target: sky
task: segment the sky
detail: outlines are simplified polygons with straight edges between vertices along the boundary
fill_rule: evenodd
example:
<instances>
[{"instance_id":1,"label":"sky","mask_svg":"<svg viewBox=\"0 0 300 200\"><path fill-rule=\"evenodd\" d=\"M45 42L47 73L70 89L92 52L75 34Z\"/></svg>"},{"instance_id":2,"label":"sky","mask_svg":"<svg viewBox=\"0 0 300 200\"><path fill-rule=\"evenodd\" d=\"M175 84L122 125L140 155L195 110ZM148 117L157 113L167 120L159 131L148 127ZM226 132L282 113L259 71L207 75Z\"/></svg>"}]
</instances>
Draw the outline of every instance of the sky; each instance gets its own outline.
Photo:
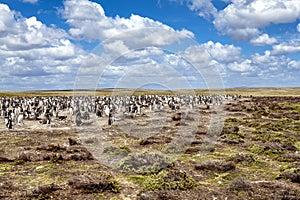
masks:
<instances>
[{"instance_id":1,"label":"sky","mask_svg":"<svg viewBox=\"0 0 300 200\"><path fill-rule=\"evenodd\" d=\"M141 88L164 89L259 87L269 87L300 86L300 0L142 0L57 0L53 1L45 0L0 0L0 91L11 91L75 89L84 88L88 89L99 88Z\"/></svg>"}]
</instances>

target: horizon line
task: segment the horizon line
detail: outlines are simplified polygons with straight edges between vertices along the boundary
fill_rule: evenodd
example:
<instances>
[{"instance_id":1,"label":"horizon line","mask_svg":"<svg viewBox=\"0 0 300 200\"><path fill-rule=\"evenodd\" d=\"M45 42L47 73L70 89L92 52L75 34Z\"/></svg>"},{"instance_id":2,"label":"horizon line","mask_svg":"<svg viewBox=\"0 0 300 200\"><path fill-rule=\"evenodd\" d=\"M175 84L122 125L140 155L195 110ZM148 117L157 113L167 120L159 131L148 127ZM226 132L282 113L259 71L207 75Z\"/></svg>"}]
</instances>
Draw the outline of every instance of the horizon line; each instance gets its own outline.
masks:
<instances>
[{"instance_id":1,"label":"horizon line","mask_svg":"<svg viewBox=\"0 0 300 200\"><path fill-rule=\"evenodd\" d=\"M234 87L214 88L187 88L173 89L175 90L169 89L160 89L140 88L106 88L86 89L52 89L46 90L48 89L27 90L0 90L0 92L22 92L26 93L31 92L61 92L82 91L92 91L111 90L135 90L162 91L171 91L190 90L220 90L225 89L223 90L232 89L265 89L270 88L274 89L279 88L277 89L284 88L300 88L300 86L261 86L263 87L255 86L248 87L244 86L240 86L242 87Z\"/></svg>"}]
</instances>

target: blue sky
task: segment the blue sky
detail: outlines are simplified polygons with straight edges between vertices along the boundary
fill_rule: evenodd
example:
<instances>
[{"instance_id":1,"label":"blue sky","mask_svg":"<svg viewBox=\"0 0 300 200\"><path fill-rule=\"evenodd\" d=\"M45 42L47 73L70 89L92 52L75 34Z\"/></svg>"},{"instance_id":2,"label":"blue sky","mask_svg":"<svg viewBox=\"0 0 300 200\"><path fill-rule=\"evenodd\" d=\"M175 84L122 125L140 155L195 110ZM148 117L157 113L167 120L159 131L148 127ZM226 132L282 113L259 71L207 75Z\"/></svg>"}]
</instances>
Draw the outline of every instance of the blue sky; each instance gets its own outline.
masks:
<instances>
[{"instance_id":1,"label":"blue sky","mask_svg":"<svg viewBox=\"0 0 300 200\"><path fill-rule=\"evenodd\" d=\"M147 87L175 89L184 88L239 87L299 86L300 78L300 0L144 0L73 0L57 1L35 0L0 0L0 57L1 79L0 90L18 90L61 89L107 87Z\"/></svg>"}]
</instances>

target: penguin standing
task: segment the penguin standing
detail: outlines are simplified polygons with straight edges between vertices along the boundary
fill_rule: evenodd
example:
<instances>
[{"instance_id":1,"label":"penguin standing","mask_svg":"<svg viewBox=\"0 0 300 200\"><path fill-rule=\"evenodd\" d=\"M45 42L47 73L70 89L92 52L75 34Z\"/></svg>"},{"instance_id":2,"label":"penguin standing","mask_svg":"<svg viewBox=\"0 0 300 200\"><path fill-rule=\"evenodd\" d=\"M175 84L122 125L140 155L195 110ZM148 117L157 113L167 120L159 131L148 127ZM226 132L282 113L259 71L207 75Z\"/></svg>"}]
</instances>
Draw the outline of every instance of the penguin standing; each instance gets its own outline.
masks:
<instances>
[{"instance_id":1,"label":"penguin standing","mask_svg":"<svg viewBox=\"0 0 300 200\"><path fill-rule=\"evenodd\" d=\"M7 125L8 129L12 129L12 120L13 122L12 115L12 110L9 110L8 115L8 124Z\"/></svg>"},{"instance_id":2,"label":"penguin standing","mask_svg":"<svg viewBox=\"0 0 300 200\"><path fill-rule=\"evenodd\" d=\"M112 125L114 120L114 118L111 110L109 113L108 121L108 125Z\"/></svg>"},{"instance_id":3,"label":"penguin standing","mask_svg":"<svg viewBox=\"0 0 300 200\"><path fill-rule=\"evenodd\" d=\"M76 112L75 121L75 122L77 126L81 126L82 125L81 114L79 111L77 114Z\"/></svg>"}]
</instances>

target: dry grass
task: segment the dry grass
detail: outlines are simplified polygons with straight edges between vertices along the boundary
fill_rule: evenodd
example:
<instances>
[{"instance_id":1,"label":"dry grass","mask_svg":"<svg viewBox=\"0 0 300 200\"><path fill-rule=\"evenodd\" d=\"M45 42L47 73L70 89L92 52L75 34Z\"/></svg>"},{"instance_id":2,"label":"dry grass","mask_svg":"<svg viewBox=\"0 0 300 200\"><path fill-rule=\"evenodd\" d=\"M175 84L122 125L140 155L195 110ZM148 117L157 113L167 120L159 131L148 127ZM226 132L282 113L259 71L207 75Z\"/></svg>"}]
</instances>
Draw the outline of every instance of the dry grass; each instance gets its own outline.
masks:
<instances>
[{"instance_id":1,"label":"dry grass","mask_svg":"<svg viewBox=\"0 0 300 200\"><path fill-rule=\"evenodd\" d=\"M126 130L116 126L103 126L100 136L105 135L106 140L113 143L116 148L109 148L111 159L115 155L130 155L121 161L118 170L104 165L96 160L92 160L80 144L79 134L83 131L88 136L92 128L49 129L45 126L41 126L38 130L29 130L17 128L13 130L2 129L0 136L0 199L170 199L252 199L300 199L300 190L299 179L300 175L299 152L300 148L299 119L300 110L299 97L256 97L248 99L239 99L238 110L228 109L222 134L216 136L216 144L204 144L205 140L208 136L204 127L209 122L210 114L204 107L200 107L198 112L192 113L192 117L196 119L196 115L201 115L199 129L193 134L191 152L180 152L179 159L168 161L157 171L159 161L164 161L158 153L148 154L144 153L170 146L169 137L175 136L178 128L172 120L166 122L160 132L156 133L157 126L152 129L155 134L142 140L129 134L125 134ZM281 88L268 91L271 96L282 94L298 96L299 88ZM264 89L230 89L226 91L244 95L250 94L263 96ZM73 91L45 92L25 93L32 95L72 95ZM97 95L107 95L112 93L113 89L99 90ZM150 160L156 161L146 169L148 173L141 173L137 174L132 172L145 172L145 164ZM131 94L133 90L120 89L115 91L119 94ZM148 94L154 91L142 90L135 90L136 94ZM236 107L235 101L230 101L225 108ZM137 123L145 121L145 117L138 117L133 121ZM69 137L79 142L78 144L71 144ZM12 95L25 95L21 93L8 93ZM168 113L170 120L174 113ZM196 90L200 94L206 90ZM130 131L136 131L143 130L135 128ZM196 123L194 120L185 123ZM125 128L127 122L122 121ZM170 152L177 149L169 148ZM65 143L72 145L66 147ZM142 145L147 140L147 144Z\"/></svg>"},{"instance_id":2,"label":"dry grass","mask_svg":"<svg viewBox=\"0 0 300 200\"><path fill-rule=\"evenodd\" d=\"M261 88L238 88L216 89L211 90L205 89L193 89L195 90L187 89L177 90L173 91L169 90L158 90L136 89L114 89L112 88L92 90L77 90L79 91L68 90L32 91L21 91L17 92L5 91L0 92L0 96L7 96L11 97L24 96L30 96L28 97L37 96L72 96L74 95L79 96L81 95L86 96L90 95L95 96L124 95L171 95L190 94L205 95L209 95L213 93L234 95L251 96L300 96L300 87L275 87L265 88Z\"/></svg>"},{"instance_id":3,"label":"dry grass","mask_svg":"<svg viewBox=\"0 0 300 200\"><path fill-rule=\"evenodd\" d=\"M238 94L244 96L251 96L249 95L256 96L300 96L300 87L264 87L266 88L263 87L259 88L236 88L226 89L226 93L229 94Z\"/></svg>"}]
</instances>

